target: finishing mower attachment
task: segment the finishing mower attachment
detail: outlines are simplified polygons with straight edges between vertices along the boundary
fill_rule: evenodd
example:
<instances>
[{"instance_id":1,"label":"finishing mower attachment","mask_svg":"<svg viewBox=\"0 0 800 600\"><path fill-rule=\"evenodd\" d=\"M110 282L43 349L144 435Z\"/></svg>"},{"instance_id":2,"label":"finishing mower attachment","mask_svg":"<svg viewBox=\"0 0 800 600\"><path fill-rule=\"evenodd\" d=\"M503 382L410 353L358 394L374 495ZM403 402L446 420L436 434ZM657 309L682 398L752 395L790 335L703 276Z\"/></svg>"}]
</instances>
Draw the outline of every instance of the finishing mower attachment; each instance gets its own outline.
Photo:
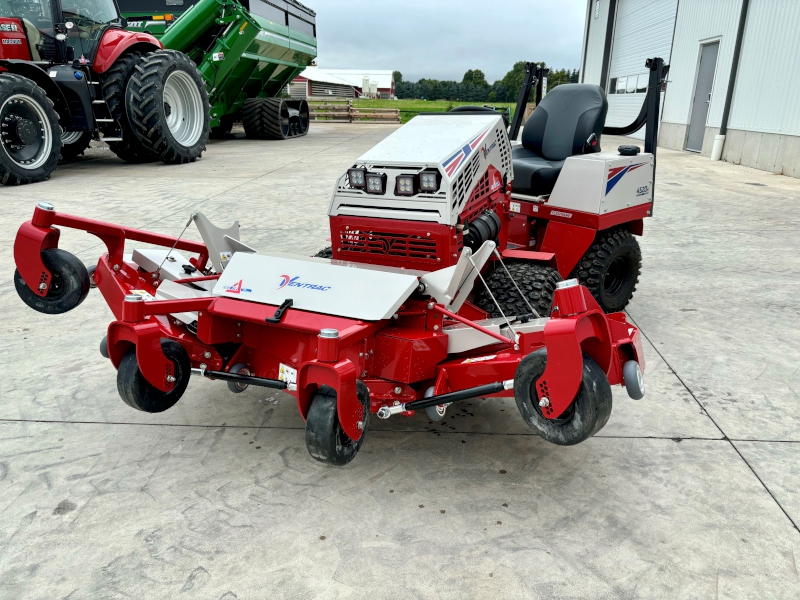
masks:
<instances>
[{"instance_id":1,"label":"finishing mower attachment","mask_svg":"<svg viewBox=\"0 0 800 600\"><path fill-rule=\"evenodd\" d=\"M330 259L259 252L238 240L238 223L227 229L216 228L200 213L191 215L205 242L200 243L59 213L43 202L20 228L14 244L16 290L27 306L47 314L62 314L80 305L90 288L89 272L75 257L58 248L59 226L87 231L99 237L107 246L90 276L114 314L100 349L117 370L117 386L122 399L135 409L156 414L173 406L185 391L191 374L224 381L236 393L252 385L284 390L295 398L306 425L306 444L312 458L335 465L348 464L360 450L372 414L385 419L422 410L443 417L448 405L477 396L514 397L525 421L545 440L561 445L579 444L603 428L611 412L611 385L625 384L631 397L642 397L644 361L640 333L621 313L605 315L587 289L573 279L556 284L552 316L539 318L535 310L493 318L471 302L478 277L489 258L498 260L494 241L486 240L476 249L465 248L452 266L428 272L389 267L361 266ZM123 254L126 239L161 246Z\"/></svg>"}]
</instances>

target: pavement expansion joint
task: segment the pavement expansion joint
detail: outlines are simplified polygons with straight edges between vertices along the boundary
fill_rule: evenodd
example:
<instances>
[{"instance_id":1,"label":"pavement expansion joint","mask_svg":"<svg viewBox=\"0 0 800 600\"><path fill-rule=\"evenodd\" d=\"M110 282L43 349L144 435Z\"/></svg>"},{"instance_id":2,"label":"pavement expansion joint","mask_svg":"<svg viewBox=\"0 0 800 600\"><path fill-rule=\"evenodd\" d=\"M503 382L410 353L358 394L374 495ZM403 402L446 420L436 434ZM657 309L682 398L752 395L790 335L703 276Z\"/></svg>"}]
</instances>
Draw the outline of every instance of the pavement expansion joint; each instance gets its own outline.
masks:
<instances>
[{"instance_id":1,"label":"pavement expansion joint","mask_svg":"<svg viewBox=\"0 0 800 600\"><path fill-rule=\"evenodd\" d=\"M800 533L800 528L787 511L764 482L753 467L735 445L735 441L756 441L754 440L735 440L728 437L720 426L697 398L692 390L680 376L667 360L661 352L647 335L643 328L636 323L632 316L626 312L626 315L630 320L639 330L641 334L651 345L655 351L665 364L695 401L700 409L709 419L720 432L723 437L723 441L727 442L750 470L764 489L783 513L797 532Z\"/></svg>"}]
</instances>

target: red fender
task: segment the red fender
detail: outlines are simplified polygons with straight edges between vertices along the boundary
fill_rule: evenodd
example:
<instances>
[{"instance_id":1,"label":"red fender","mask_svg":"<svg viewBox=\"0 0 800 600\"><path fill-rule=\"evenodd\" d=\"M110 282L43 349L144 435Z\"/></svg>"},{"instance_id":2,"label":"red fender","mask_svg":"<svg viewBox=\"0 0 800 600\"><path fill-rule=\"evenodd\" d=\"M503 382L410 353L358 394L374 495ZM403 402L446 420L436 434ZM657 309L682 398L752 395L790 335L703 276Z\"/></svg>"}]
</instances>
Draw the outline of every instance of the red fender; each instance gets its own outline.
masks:
<instances>
[{"instance_id":1,"label":"red fender","mask_svg":"<svg viewBox=\"0 0 800 600\"><path fill-rule=\"evenodd\" d=\"M116 369L132 345L136 348L137 363L142 374L149 383L163 392L170 392L177 383L168 381L168 377L174 376L174 364L164 355L161 345L161 340L164 334L158 322L153 321L134 324L116 321L110 324L107 333L107 348L110 360Z\"/></svg>"},{"instance_id":2,"label":"red fender","mask_svg":"<svg viewBox=\"0 0 800 600\"><path fill-rule=\"evenodd\" d=\"M556 257L557 269L563 278L567 278L582 257L594 241L597 234L596 230L571 224L567 224L556 221L550 221L547 225L541 247L541 253L554 253Z\"/></svg>"},{"instance_id":3,"label":"red fender","mask_svg":"<svg viewBox=\"0 0 800 600\"><path fill-rule=\"evenodd\" d=\"M92 68L95 73L103 73L110 69L119 57L127 51L134 50L145 52L150 52L163 49L161 42L150 34L129 32L121 29L108 29L101 38Z\"/></svg>"},{"instance_id":4,"label":"red fender","mask_svg":"<svg viewBox=\"0 0 800 600\"><path fill-rule=\"evenodd\" d=\"M558 418L569 406L577 394L582 381L583 369L583 352L589 354L607 375L615 364L610 329L606 317L586 288L581 285L570 288L556 290L553 305L558 308L568 304L568 295L579 293L583 295L586 308L584 312L565 317L551 318L545 326L544 337L547 354L547 364L543 374L537 383L538 399L545 397L549 398L549 406L543 408L543 415L550 419ZM558 314L555 308L553 314Z\"/></svg>"},{"instance_id":5,"label":"red fender","mask_svg":"<svg viewBox=\"0 0 800 600\"><path fill-rule=\"evenodd\" d=\"M58 247L60 232L57 228L44 227L38 227L27 221L20 226L14 244L14 258L17 269L29 288L36 294L43 297L47 294L52 277L52 275L42 262L41 253L44 250ZM39 289L39 285L45 283L44 289Z\"/></svg>"},{"instance_id":6,"label":"red fender","mask_svg":"<svg viewBox=\"0 0 800 600\"><path fill-rule=\"evenodd\" d=\"M363 434L363 430L358 428L358 422L365 420L364 408L358 400L356 392L356 381L357 371L355 366L350 360L346 359L334 364L316 361L307 362L300 367L297 376L297 395L298 409L305 420L313 397L320 385L328 385L337 392L337 408L338 418L344 432L353 440L359 440Z\"/></svg>"}]
</instances>

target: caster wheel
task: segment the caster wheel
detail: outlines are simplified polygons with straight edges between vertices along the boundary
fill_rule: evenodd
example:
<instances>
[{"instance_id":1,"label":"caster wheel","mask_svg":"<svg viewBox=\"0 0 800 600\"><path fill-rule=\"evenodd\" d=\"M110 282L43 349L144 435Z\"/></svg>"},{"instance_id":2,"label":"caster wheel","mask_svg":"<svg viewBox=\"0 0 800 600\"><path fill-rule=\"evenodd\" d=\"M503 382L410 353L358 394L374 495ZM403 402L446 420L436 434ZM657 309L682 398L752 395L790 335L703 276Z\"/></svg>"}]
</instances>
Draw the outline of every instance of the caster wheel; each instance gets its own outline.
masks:
<instances>
[{"instance_id":1,"label":"caster wheel","mask_svg":"<svg viewBox=\"0 0 800 600\"><path fill-rule=\"evenodd\" d=\"M446 410L446 405L437 405L430 407L426 408L426 413L429 419L433 421L440 421L445 418Z\"/></svg>"},{"instance_id":2,"label":"caster wheel","mask_svg":"<svg viewBox=\"0 0 800 600\"><path fill-rule=\"evenodd\" d=\"M369 391L363 382L357 380L357 395L359 400L364 407L364 428L361 438L356 441L352 440L344 433L339 422L337 412L337 398L335 392L328 386L322 386L312 400L307 416L305 433L306 445L310 455L316 460L339 466L344 466L354 459L360 449L366 433L370 411Z\"/></svg>"},{"instance_id":3,"label":"caster wheel","mask_svg":"<svg viewBox=\"0 0 800 600\"><path fill-rule=\"evenodd\" d=\"M99 349L100 353L104 358L108 359L110 358L108 353L107 342L107 336L104 336L101 341L100 344Z\"/></svg>"},{"instance_id":4,"label":"caster wheel","mask_svg":"<svg viewBox=\"0 0 800 600\"><path fill-rule=\"evenodd\" d=\"M97 267L96 265L93 265L87 268L87 272L89 276L89 285L91 289L95 289L97 288L97 284L94 279L94 275Z\"/></svg>"},{"instance_id":5,"label":"caster wheel","mask_svg":"<svg viewBox=\"0 0 800 600\"><path fill-rule=\"evenodd\" d=\"M249 386L249 384L239 382L229 381L228 380L227 385L230 391L237 394L245 391ZM238 363L231 368L229 372L233 374L239 374L248 376L253 374L251 372L244 363Z\"/></svg>"},{"instance_id":6,"label":"caster wheel","mask_svg":"<svg viewBox=\"0 0 800 600\"><path fill-rule=\"evenodd\" d=\"M625 363L623 367L623 377L628 394L633 400L638 400L644 397L645 393L645 382L639 364L632 360Z\"/></svg>"},{"instance_id":7,"label":"caster wheel","mask_svg":"<svg viewBox=\"0 0 800 600\"><path fill-rule=\"evenodd\" d=\"M14 281L16 290L19 296L26 305L39 312L46 314L63 314L73 309L82 303L88 295L90 284L90 279L86 267L77 257L63 250L55 248L42 251L41 255L43 263L52 274L52 278L47 295L43 297L36 294L30 289L29 284L35 286L40 282L25 282L18 271L15 271Z\"/></svg>"},{"instance_id":8,"label":"caster wheel","mask_svg":"<svg viewBox=\"0 0 800 600\"><path fill-rule=\"evenodd\" d=\"M552 443L565 446L577 444L598 433L607 422L611 412L612 402L611 387L602 369L586 354L583 358L583 377L578 393L568 408L557 419L549 419L545 417L539 404L536 386L546 367L547 353L544 348L525 357L521 362L515 374L514 386L516 403L524 419L539 436Z\"/></svg>"},{"instance_id":9,"label":"caster wheel","mask_svg":"<svg viewBox=\"0 0 800 600\"><path fill-rule=\"evenodd\" d=\"M150 413L159 413L171 408L182 396L188 385L191 373L189 356L184 348L179 343L169 340L162 340L161 346L165 355L174 365L175 384L172 390L168 392L163 392L150 384L144 377L138 367L135 348L131 349L123 358L118 368L117 379L118 392L125 403L138 410Z\"/></svg>"}]
</instances>

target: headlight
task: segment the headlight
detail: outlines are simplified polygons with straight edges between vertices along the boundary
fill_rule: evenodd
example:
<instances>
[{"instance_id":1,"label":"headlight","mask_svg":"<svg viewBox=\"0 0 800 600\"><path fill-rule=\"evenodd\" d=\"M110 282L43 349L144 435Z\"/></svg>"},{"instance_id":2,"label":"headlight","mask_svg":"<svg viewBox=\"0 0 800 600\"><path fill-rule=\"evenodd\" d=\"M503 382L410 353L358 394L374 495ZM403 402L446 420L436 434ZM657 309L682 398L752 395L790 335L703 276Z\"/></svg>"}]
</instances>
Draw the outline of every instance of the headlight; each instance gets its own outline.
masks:
<instances>
[{"instance_id":1,"label":"headlight","mask_svg":"<svg viewBox=\"0 0 800 600\"><path fill-rule=\"evenodd\" d=\"M416 194L418 190L417 175L399 175L396 179L395 195L402 196L412 196Z\"/></svg>"},{"instance_id":2,"label":"headlight","mask_svg":"<svg viewBox=\"0 0 800 600\"><path fill-rule=\"evenodd\" d=\"M351 187L356 188L363 189L366 184L366 169L361 168L348 169L348 176L349 182Z\"/></svg>"},{"instance_id":3,"label":"headlight","mask_svg":"<svg viewBox=\"0 0 800 600\"><path fill-rule=\"evenodd\" d=\"M438 172L432 172L422 172L420 175L420 190L428 192L434 192L439 190L441 177Z\"/></svg>"},{"instance_id":4,"label":"headlight","mask_svg":"<svg viewBox=\"0 0 800 600\"><path fill-rule=\"evenodd\" d=\"M374 174L370 173L366 175L366 193L381 195L385 194L387 175L385 174Z\"/></svg>"}]
</instances>

